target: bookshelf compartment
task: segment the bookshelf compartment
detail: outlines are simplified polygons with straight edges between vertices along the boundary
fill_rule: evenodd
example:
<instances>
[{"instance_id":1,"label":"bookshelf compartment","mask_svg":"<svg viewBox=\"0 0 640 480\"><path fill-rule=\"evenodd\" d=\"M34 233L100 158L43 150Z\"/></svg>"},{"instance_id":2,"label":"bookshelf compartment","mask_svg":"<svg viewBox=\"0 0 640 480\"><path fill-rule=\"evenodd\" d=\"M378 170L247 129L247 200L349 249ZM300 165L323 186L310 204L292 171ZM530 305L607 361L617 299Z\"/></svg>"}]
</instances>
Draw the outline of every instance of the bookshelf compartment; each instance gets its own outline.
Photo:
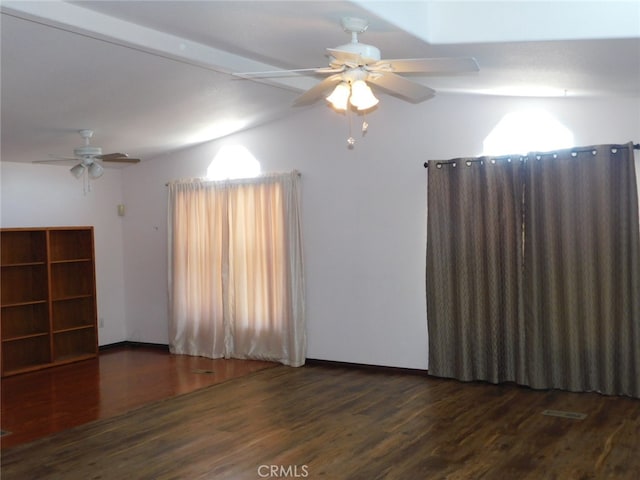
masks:
<instances>
[{"instance_id":1,"label":"bookshelf compartment","mask_svg":"<svg viewBox=\"0 0 640 480\"><path fill-rule=\"evenodd\" d=\"M30 263L44 263L46 260L46 235L45 231L16 230L7 230L0 233L0 262L3 266Z\"/></svg>"},{"instance_id":2,"label":"bookshelf compartment","mask_svg":"<svg viewBox=\"0 0 640 480\"><path fill-rule=\"evenodd\" d=\"M9 307L3 307L1 315L1 336L3 340L11 340L17 338L41 334L47 335L49 331L49 321L48 306L46 302L41 303Z\"/></svg>"},{"instance_id":3,"label":"bookshelf compartment","mask_svg":"<svg viewBox=\"0 0 640 480\"><path fill-rule=\"evenodd\" d=\"M85 229L58 229L49 231L50 255L51 262L79 259L88 259L93 258L93 238L92 231Z\"/></svg>"},{"instance_id":4,"label":"bookshelf compartment","mask_svg":"<svg viewBox=\"0 0 640 480\"><path fill-rule=\"evenodd\" d=\"M3 342L2 349L3 371L6 373L18 372L21 370L47 365L51 361L49 335L36 336L38 337L24 338L19 340Z\"/></svg>"},{"instance_id":5,"label":"bookshelf compartment","mask_svg":"<svg viewBox=\"0 0 640 480\"><path fill-rule=\"evenodd\" d=\"M65 361L76 357L92 355L96 355L97 345L96 329L89 328L80 329L54 333L54 339L53 343L54 347L54 362L61 361Z\"/></svg>"},{"instance_id":6,"label":"bookshelf compartment","mask_svg":"<svg viewBox=\"0 0 640 480\"><path fill-rule=\"evenodd\" d=\"M93 295L94 284L93 269L93 264L89 261L73 261L75 262L56 263L52 263L51 268L51 284L52 300L58 300L73 297Z\"/></svg>"},{"instance_id":7,"label":"bookshelf compartment","mask_svg":"<svg viewBox=\"0 0 640 480\"><path fill-rule=\"evenodd\" d=\"M54 301L52 305L52 318L53 330L57 331L81 327L85 327L94 325L96 321L95 317L94 302L92 297L79 298L66 300Z\"/></svg>"},{"instance_id":8,"label":"bookshelf compartment","mask_svg":"<svg viewBox=\"0 0 640 480\"><path fill-rule=\"evenodd\" d=\"M47 300L47 274L46 265L2 266L0 282L2 287L0 290L0 301L3 306L8 305L17 304Z\"/></svg>"}]
</instances>

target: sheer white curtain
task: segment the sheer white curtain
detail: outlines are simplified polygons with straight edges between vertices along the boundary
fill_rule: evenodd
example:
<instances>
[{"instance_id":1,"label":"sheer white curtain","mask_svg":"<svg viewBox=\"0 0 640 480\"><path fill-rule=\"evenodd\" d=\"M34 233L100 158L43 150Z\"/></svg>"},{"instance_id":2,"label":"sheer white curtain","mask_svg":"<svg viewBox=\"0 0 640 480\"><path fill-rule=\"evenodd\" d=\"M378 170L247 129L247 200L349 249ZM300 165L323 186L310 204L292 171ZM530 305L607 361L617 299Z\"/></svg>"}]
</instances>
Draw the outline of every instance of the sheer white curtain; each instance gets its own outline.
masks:
<instances>
[{"instance_id":1,"label":"sheer white curtain","mask_svg":"<svg viewBox=\"0 0 640 480\"><path fill-rule=\"evenodd\" d=\"M172 353L202 356L213 358L246 358L277 361L287 365L300 366L304 364L306 353L306 339L303 260L300 218L300 198L299 173L293 172L287 174L269 175L256 178L222 182L190 181L169 183L168 217L169 233L169 344Z\"/></svg>"}]
</instances>

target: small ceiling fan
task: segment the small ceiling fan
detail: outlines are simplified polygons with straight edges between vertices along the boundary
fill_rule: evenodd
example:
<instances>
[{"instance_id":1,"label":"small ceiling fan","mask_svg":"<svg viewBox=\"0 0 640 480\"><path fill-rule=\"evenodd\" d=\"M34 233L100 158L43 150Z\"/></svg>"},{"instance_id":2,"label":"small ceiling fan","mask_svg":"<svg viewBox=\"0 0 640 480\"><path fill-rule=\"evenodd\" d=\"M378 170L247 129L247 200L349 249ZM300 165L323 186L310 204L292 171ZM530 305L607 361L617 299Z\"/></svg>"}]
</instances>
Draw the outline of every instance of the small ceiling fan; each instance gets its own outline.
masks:
<instances>
[{"instance_id":1,"label":"small ceiling fan","mask_svg":"<svg viewBox=\"0 0 640 480\"><path fill-rule=\"evenodd\" d=\"M422 84L403 77L398 73L419 73L433 75L447 75L479 71L479 66L475 59L470 57L419 58L409 59L381 59L381 53L377 47L358 42L358 34L366 32L368 25L367 20L351 17L344 17L341 22L344 30L352 35L351 42L336 48L328 48L327 53L330 59L329 67L269 72L251 72L237 75L245 78L278 73L311 71L315 73L329 76L297 98L293 104L299 106L312 104L320 98L331 88L335 88L331 95L327 98L337 110L346 110L348 103L359 110L367 110L378 103L367 84L372 85L410 102L417 103L430 99L436 94L434 90Z\"/></svg>"},{"instance_id":2,"label":"small ceiling fan","mask_svg":"<svg viewBox=\"0 0 640 480\"><path fill-rule=\"evenodd\" d=\"M137 158L130 158L127 154L121 153L113 153L103 154L101 147L94 146L90 145L90 139L93 137L94 131L89 129L83 129L78 131L80 135L84 140L84 145L78 147L73 150L74 157L61 157L57 156L50 160L35 161L34 163L48 163L74 160L79 162L70 169L71 173L77 178L81 178L86 171L89 178L94 179L99 178L104 172L103 167L98 161L106 162L129 163L135 164L141 161Z\"/></svg>"}]
</instances>

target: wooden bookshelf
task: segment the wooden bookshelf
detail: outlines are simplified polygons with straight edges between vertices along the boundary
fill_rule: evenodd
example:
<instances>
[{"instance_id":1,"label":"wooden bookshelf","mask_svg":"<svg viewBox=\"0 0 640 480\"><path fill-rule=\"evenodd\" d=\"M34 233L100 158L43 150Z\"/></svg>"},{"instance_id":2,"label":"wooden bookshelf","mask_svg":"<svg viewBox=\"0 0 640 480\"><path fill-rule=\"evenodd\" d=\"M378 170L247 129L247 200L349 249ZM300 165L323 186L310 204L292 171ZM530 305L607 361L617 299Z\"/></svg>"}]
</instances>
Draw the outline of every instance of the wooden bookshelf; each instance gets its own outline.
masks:
<instances>
[{"instance_id":1,"label":"wooden bookshelf","mask_svg":"<svg viewBox=\"0 0 640 480\"><path fill-rule=\"evenodd\" d=\"M16 228L0 230L0 307L1 373L6 376L97 356L98 349L93 227L49 227L45 228Z\"/></svg>"}]
</instances>

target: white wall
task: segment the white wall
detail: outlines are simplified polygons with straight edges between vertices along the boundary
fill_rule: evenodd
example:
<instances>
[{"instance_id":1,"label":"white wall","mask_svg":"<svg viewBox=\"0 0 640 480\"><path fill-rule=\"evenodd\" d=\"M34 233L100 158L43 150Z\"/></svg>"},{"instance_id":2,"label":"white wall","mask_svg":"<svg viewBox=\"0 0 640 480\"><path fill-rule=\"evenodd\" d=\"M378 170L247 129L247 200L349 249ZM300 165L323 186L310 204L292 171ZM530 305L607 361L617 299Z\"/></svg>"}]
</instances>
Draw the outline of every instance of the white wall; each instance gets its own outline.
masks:
<instances>
[{"instance_id":1,"label":"white wall","mask_svg":"<svg viewBox=\"0 0 640 480\"><path fill-rule=\"evenodd\" d=\"M348 120L320 104L275 123L214 142L118 170L107 170L104 176L93 183L93 192L83 196L82 184L68 173L68 167L0 162L1 185L0 226L94 225L96 236L96 260L99 315L106 324L99 332L100 345L126 340L167 343L166 181L202 175L220 146L234 141L245 145L260 160L265 171L301 170L303 185L303 221L306 263L309 358L415 368L427 368L427 341L425 295L426 177L423 161L480 154L484 138L506 113L531 106L543 106L574 132L576 145L640 141L640 99L571 99L537 100L443 95L423 104L411 105L383 95L378 111L368 116L369 131L363 139L359 133L360 120L354 120L355 149L347 150ZM117 217L116 204L125 203L126 216Z\"/></svg>"},{"instance_id":2,"label":"white wall","mask_svg":"<svg viewBox=\"0 0 640 480\"><path fill-rule=\"evenodd\" d=\"M99 344L103 345L126 340L123 275L122 223L117 214L117 205L122 202L122 179L121 170L106 170L101 178L92 183L92 191L84 195L82 181L74 178L69 172L69 166L38 165L8 162L5 158L0 164L0 226L5 227L84 226L94 226L96 262L96 280L98 317L104 320L104 327L99 329Z\"/></svg>"},{"instance_id":3,"label":"white wall","mask_svg":"<svg viewBox=\"0 0 640 480\"><path fill-rule=\"evenodd\" d=\"M482 150L482 141L505 114L529 106L544 107L574 132L576 145L640 141L640 101L636 99L598 99L584 100L569 98L539 100L443 95L421 105L411 105L383 95L378 111L368 116L369 131L363 139L359 133L360 120L354 119L355 149L347 150L348 120L320 104L278 122L234 136L143 163L127 170L123 180L127 214L124 220L124 242L127 339L155 343L167 343L166 181L203 175L211 159L224 143L241 142L260 160L264 171L300 170L303 176L303 220L307 284L309 358L414 368L427 368L427 341L425 295L426 171L422 166L425 160L478 155Z\"/></svg>"}]
</instances>

